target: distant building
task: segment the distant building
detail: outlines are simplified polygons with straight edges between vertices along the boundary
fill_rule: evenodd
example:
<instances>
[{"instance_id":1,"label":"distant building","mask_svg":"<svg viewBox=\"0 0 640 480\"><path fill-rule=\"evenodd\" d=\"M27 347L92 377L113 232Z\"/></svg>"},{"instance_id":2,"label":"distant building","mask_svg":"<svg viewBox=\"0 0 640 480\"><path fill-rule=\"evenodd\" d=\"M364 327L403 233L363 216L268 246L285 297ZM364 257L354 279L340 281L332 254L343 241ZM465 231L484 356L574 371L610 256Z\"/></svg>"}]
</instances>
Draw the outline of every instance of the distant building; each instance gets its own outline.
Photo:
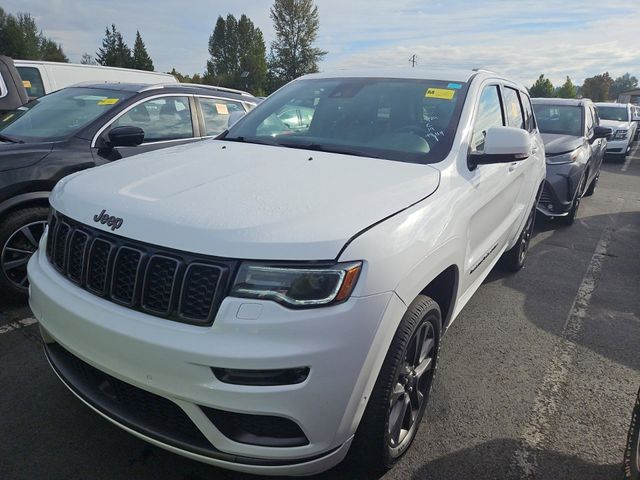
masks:
<instances>
[{"instance_id":1,"label":"distant building","mask_svg":"<svg viewBox=\"0 0 640 480\"><path fill-rule=\"evenodd\" d=\"M617 103L630 103L640 105L640 88L635 88L637 89L630 90L622 92L618 95Z\"/></svg>"}]
</instances>

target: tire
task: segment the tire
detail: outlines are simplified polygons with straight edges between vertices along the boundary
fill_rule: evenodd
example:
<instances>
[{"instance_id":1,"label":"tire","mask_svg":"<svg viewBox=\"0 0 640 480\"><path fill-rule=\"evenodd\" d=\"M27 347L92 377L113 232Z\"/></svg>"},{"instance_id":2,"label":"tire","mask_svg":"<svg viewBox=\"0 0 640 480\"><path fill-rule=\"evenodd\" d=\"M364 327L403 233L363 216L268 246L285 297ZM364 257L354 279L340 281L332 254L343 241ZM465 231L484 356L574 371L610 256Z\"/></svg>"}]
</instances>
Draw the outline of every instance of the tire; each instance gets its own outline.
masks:
<instances>
[{"instance_id":1,"label":"tire","mask_svg":"<svg viewBox=\"0 0 640 480\"><path fill-rule=\"evenodd\" d=\"M563 217L558 217L561 223L566 226L570 226L574 223L581 201L581 199L584 195L584 191L586 180L586 175L580 181L577 189L570 209L567 215Z\"/></svg>"},{"instance_id":2,"label":"tire","mask_svg":"<svg viewBox=\"0 0 640 480\"><path fill-rule=\"evenodd\" d=\"M624 458L624 480L640 480L640 390L632 415L631 423L628 435L626 448Z\"/></svg>"},{"instance_id":3,"label":"tire","mask_svg":"<svg viewBox=\"0 0 640 480\"><path fill-rule=\"evenodd\" d=\"M419 295L411 304L401 320L385 358L350 451L349 458L362 470L372 473L380 473L391 468L408 449L415 437L427 404L437 364L442 324L440 309L435 301L424 295ZM422 350L417 355L415 345L422 345ZM415 363L421 367L421 373L415 367Z\"/></svg>"},{"instance_id":4,"label":"tire","mask_svg":"<svg viewBox=\"0 0 640 480\"><path fill-rule=\"evenodd\" d=\"M532 236L535 223L536 209L535 205L532 209L523 229L515 245L509 250L503 254L502 260L502 264L506 271L515 273L523 268L528 251L530 240Z\"/></svg>"},{"instance_id":5,"label":"tire","mask_svg":"<svg viewBox=\"0 0 640 480\"><path fill-rule=\"evenodd\" d=\"M600 173L598 170L598 172L585 192L583 196L592 196L594 193L596 187L599 180Z\"/></svg>"},{"instance_id":6,"label":"tire","mask_svg":"<svg viewBox=\"0 0 640 480\"><path fill-rule=\"evenodd\" d=\"M47 220L48 208L44 207L30 207L12 212L2 219L0 226L0 297L6 300L18 302L26 300L28 293L28 281L26 275L26 266L29 259L36 250Z\"/></svg>"}]
</instances>

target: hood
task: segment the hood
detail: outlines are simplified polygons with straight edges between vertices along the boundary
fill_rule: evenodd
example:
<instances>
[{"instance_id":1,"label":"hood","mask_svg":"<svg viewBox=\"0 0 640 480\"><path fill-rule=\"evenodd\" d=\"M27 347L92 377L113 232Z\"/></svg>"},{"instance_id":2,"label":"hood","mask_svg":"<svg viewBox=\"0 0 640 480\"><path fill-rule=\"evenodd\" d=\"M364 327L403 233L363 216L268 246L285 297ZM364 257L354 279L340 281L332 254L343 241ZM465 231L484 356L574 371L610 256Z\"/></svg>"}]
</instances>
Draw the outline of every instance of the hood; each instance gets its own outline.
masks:
<instances>
[{"instance_id":1,"label":"hood","mask_svg":"<svg viewBox=\"0 0 640 480\"><path fill-rule=\"evenodd\" d=\"M630 125L628 121L609 120L601 119L600 122L600 126L608 127L614 129L614 134L616 129L629 129Z\"/></svg>"},{"instance_id":2,"label":"hood","mask_svg":"<svg viewBox=\"0 0 640 480\"><path fill-rule=\"evenodd\" d=\"M545 153L548 155L554 155L572 151L584 144L584 139L581 137L569 135L543 133L541 134L545 148Z\"/></svg>"},{"instance_id":3,"label":"hood","mask_svg":"<svg viewBox=\"0 0 640 480\"><path fill-rule=\"evenodd\" d=\"M121 226L115 233L125 237L184 251L231 258L274 260L333 260L352 236L375 223L427 197L438 188L440 172L431 166L281 147L209 140L188 145L151 152L74 174L60 181L49 199L54 208L77 221L109 231L111 227L93 221L102 212L122 219Z\"/></svg>"},{"instance_id":4,"label":"hood","mask_svg":"<svg viewBox=\"0 0 640 480\"><path fill-rule=\"evenodd\" d=\"M49 142L43 143L16 143L0 141L0 172L30 166L40 161L50 153L53 147L53 143Z\"/></svg>"}]
</instances>

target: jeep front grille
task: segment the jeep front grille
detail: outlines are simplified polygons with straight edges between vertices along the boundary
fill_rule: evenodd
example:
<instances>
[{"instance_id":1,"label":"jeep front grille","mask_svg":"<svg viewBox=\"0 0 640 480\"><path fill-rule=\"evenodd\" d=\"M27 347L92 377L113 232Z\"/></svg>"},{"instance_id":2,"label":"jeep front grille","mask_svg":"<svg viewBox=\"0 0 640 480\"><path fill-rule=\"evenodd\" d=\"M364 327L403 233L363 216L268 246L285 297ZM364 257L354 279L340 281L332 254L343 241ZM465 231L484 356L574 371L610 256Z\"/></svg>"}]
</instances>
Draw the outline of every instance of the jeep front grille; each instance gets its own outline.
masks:
<instances>
[{"instance_id":1,"label":"jeep front grille","mask_svg":"<svg viewBox=\"0 0 640 480\"><path fill-rule=\"evenodd\" d=\"M122 305L157 316L186 323L201 325L211 325L221 302L228 292L230 279L237 266L237 261L187 253L124 238L75 221L53 211L50 218L46 250L48 260L59 272L87 291Z\"/></svg>"}]
</instances>

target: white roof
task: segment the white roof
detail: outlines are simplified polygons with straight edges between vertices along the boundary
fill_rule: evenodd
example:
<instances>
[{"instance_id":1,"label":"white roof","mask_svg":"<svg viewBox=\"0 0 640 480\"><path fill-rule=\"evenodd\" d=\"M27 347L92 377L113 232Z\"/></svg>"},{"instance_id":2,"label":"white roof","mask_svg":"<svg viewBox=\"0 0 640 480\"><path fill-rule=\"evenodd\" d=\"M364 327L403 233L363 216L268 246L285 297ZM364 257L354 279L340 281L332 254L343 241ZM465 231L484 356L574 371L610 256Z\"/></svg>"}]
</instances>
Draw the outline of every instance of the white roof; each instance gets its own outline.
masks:
<instances>
[{"instance_id":1,"label":"white roof","mask_svg":"<svg viewBox=\"0 0 640 480\"><path fill-rule=\"evenodd\" d=\"M378 68L350 70L349 69L337 70L306 75L300 78L306 79L309 78L333 78L356 77L385 78L417 79L467 82L478 71L469 69L450 69L435 67L426 67L410 68L405 68L383 69Z\"/></svg>"},{"instance_id":2,"label":"white roof","mask_svg":"<svg viewBox=\"0 0 640 480\"><path fill-rule=\"evenodd\" d=\"M596 102L595 105L598 106L614 107L621 108L627 108L629 104L624 103L606 102Z\"/></svg>"}]
</instances>

